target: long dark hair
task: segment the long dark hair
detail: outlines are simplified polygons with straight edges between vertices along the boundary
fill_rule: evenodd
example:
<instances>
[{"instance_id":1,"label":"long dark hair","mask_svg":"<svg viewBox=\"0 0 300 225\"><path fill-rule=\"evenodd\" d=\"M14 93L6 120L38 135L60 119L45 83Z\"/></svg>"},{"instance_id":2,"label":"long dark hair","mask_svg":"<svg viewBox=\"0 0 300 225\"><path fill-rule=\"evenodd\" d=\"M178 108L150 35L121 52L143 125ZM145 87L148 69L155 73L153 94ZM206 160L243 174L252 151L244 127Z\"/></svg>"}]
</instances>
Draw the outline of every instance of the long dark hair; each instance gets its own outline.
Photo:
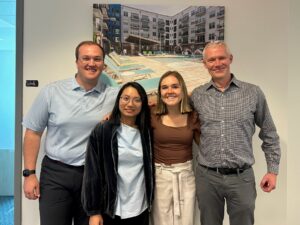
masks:
<instances>
[{"instance_id":1,"label":"long dark hair","mask_svg":"<svg viewBox=\"0 0 300 225\"><path fill-rule=\"evenodd\" d=\"M115 105L114 105L110 119L111 122L117 125L120 125L121 113L119 107L120 96L121 96L123 92L126 88L131 87L137 90L138 94L139 94L142 101L142 105L140 113L138 114L135 122L138 127L140 131L140 132L147 133L146 131L149 130L151 124L150 123L150 112L148 104L148 100L147 95L144 89L139 83L135 82L129 82L125 84L124 84L121 89L120 89L116 99Z\"/></svg>"}]
</instances>

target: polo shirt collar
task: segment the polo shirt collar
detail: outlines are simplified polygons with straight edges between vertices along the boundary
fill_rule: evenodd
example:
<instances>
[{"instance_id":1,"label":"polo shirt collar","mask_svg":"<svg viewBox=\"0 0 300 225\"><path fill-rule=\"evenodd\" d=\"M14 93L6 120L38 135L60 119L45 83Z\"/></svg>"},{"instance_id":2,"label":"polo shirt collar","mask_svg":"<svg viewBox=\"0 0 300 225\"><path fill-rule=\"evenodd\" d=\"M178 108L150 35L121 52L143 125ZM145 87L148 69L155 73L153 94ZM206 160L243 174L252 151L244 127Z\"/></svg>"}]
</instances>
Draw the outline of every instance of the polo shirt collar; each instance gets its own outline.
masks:
<instances>
[{"instance_id":1,"label":"polo shirt collar","mask_svg":"<svg viewBox=\"0 0 300 225\"><path fill-rule=\"evenodd\" d=\"M89 91L87 92L95 92L93 91L100 93L105 89L105 84L103 84L100 80L100 78L99 78L96 86ZM78 90L83 89L78 83L76 79L76 74L74 78L72 78L72 85L71 83L72 90Z\"/></svg>"},{"instance_id":2,"label":"polo shirt collar","mask_svg":"<svg viewBox=\"0 0 300 225\"><path fill-rule=\"evenodd\" d=\"M234 74L231 73L232 78L230 82L229 87L233 85L237 86L235 87L240 87L240 81L237 79L236 78L234 75ZM206 90L208 90L214 87L216 88L214 83L212 79L211 79L207 86Z\"/></svg>"}]
</instances>

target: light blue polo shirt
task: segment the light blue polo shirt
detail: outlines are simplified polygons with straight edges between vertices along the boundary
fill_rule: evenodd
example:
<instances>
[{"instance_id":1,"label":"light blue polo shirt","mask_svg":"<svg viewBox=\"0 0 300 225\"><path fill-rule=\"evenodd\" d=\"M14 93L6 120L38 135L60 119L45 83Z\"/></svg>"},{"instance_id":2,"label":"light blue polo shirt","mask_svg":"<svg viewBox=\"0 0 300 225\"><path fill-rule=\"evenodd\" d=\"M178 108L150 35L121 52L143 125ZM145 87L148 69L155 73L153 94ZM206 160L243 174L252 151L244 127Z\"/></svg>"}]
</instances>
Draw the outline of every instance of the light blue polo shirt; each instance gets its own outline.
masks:
<instances>
[{"instance_id":1,"label":"light blue polo shirt","mask_svg":"<svg viewBox=\"0 0 300 225\"><path fill-rule=\"evenodd\" d=\"M45 154L53 160L57 160L69 165L79 166L84 164L87 141L90 134L95 125L101 121L105 115L111 112L119 89L115 88L109 87L99 81L97 85L92 90L87 91L78 84L75 78L73 78L54 82L45 86L37 97L23 121L23 126L34 131L41 132L47 127L45 142Z\"/></svg>"}]
</instances>

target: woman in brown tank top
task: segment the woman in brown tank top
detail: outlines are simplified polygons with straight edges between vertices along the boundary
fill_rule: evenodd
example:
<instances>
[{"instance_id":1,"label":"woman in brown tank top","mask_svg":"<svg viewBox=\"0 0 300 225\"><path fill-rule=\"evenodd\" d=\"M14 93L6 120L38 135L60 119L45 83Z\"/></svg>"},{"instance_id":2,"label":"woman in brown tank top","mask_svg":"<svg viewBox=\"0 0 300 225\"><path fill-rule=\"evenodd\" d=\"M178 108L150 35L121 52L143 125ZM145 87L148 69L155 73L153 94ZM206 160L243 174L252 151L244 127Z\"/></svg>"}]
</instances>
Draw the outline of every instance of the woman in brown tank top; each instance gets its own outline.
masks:
<instances>
[{"instance_id":1,"label":"woman in brown tank top","mask_svg":"<svg viewBox=\"0 0 300 225\"><path fill-rule=\"evenodd\" d=\"M153 130L155 170L155 175L156 181L152 217L152 221L153 225L171 225L176 224L193 225L195 198L195 179L192 167L192 148L194 139L199 145L200 126L197 114L192 109L189 102L186 86L182 77L177 71L167 71L161 78L159 82L157 104L151 111L151 122Z\"/></svg>"}]
</instances>

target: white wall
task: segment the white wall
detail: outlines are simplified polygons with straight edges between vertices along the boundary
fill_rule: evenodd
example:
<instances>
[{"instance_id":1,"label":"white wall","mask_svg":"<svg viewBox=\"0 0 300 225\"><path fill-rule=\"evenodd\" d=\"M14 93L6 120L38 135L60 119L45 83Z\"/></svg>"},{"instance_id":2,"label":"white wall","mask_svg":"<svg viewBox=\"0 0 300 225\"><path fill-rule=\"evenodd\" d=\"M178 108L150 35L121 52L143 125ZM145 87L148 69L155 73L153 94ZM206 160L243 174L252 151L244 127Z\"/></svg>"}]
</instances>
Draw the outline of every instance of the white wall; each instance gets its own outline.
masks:
<instances>
[{"instance_id":1,"label":"white wall","mask_svg":"<svg viewBox=\"0 0 300 225\"><path fill-rule=\"evenodd\" d=\"M266 0L262 1L256 0L251 1L245 0L212 0L208 1L186 0L186 5L225 5L225 39L231 48L234 58L232 70L239 79L254 83L260 86L264 91L281 139L282 158L277 190L270 194L263 193L258 187L258 195L256 207L256 225L297 225L297 215L296 208L289 205L291 201L296 204L294 196L298 194L295 186L299 184L299 173L295 175L296 163L291 169L287 168L287 159L292 160L300 155L292 151L292 156L287 157L288 134L288 107L295 103L291 101L295 93L288 90L288 78L292 80L290 85L295 85L294 74L288 72L289 63L288 58L288 23L294 21L295 17L289 21L289 3L284 0ZM94 0L25 0L24 35L24 84L26 79L38 79L40 83L40 88L30 88L24 86L24 113L27 112L34 98L42 86L54 80L73 76L76 70L75 65L74 49L80 41L92 38L92 4L102 2ZM22 220L23 225L39 225L38 201L30 201L23 198L22 208L23 213ZM260 141L255 137L254 145L256 160L255 169L258 185L266 170L264 157L260 148ZM163 4L182 4L182 0L173 0ZM138 1L121 0L113 2L130 3L137 3ZM151 4L162 4L160 0L152 0ZM292 111L289 115L296 116L297 111ZM195 224L199 224L198 217ZM227 218L224 225L228 224ZM293 179L298 175L297 180ZM142 0L147 4L147 0ZM292 180L287 181L287 177Z\"/></svg>"},{"instance_id":2,"label":"white wall","mask_svg":"<svg viewBox=\"0 0 300 225\"><path fill-rule=\"evenodd\" d=\"M299 43L300 37L300 0L290 0L289 35L289 53L288 57L289 61L288 82L288 105L289 109L288 116L289 119L288 124L288 141L287 168L287 188L288 186L287 195L287 225L293 225L300 224L299 207L300 200L299 189L300 184L299 180L300 176L299 149L299 135L300 115L299 117L300 108L299 99L300 95L299 88L300 80L299 57L300 47ZM284 55L281 57L285 57Z\"/></svg>"}]
</instances>

